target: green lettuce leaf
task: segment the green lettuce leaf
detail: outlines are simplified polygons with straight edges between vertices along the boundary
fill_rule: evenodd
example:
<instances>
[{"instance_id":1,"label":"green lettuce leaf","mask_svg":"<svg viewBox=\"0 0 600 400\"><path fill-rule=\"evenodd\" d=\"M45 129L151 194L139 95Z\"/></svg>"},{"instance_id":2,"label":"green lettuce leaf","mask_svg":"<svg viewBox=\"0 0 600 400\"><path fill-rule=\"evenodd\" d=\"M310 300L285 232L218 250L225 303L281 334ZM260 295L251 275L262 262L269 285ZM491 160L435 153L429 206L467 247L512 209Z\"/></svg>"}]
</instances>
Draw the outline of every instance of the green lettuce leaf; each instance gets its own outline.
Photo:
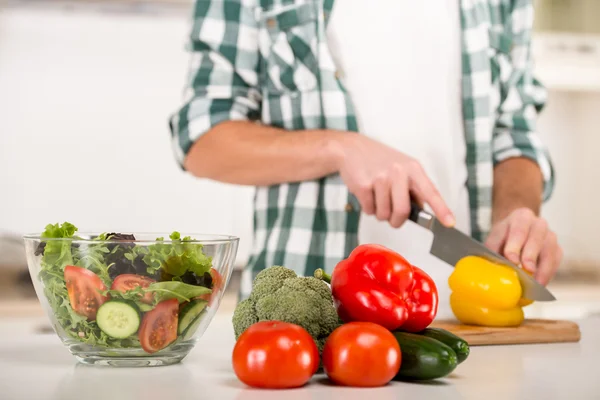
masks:
<instances>
[{"instance_id":1,"label":"green lettuce leaf","mask_svg":"<svg viewBox=\"0 0 600 400\"><path fill-rule=\"evenodd\" d=\"M146 312L152 310L155 306L144 303L140 301L145 294L143 288L139 286L134 288L123 292L116 290L108 290L102 293L108 296L112 299L116 299L121 300L132 302L136 305L141 312Z\"/></svg>"},{"instance_id":2,"label":"green lettuce leaf","mask_svg":"<svg viewBox=\"0 0 600 400\"><path fill-rule=\"evenodd\" d=\"M161 268L169 275L175 277L183 276L188 270L194 273L198 276L202 276L205 272L209 272L212 265L212 258L204 254L202 245L198 243L190 243L193 241L188 235L182 239L179 232L174 232L170 235L171 243L157 243L145 248L146 253L143 260L148 266L148 273L153 274ZM157 238L157 241L162 242L165 238Z\"/></svg>"},{"instance_id":3,"label":"green lettuce leaf","mask_svg":"<svg viewBox=\"0 0 600 400\"><path fill-rule=\"evenodd\" d=\"M108 296L112 299L117 299L135 302L138 302L144 295L143 287L137 286L135 288L128 290L124 292L117 290L108 290L102 293Z\"/></svg>"},{"instance_id":4,"label":"green lettuce leaf","mask_svg":"<svg viewBox=\"0 0 600 400\"><path fill-rule=\"evenodd\" d=\"M167 281L163 282L157 282L150 285L143 291L147 292L151 292L155 293L155 303L175 298L178 299L180 303L183 302L189 301L194 298L202 295L211 293L211 289L204 287L191 285L176 281Z\"/></svg>"},{"instance_id":5,"label":"green lettuce leaf","mask_svg":"<svg viewBox=\"0 0 600 400\"><path fill-rule=\"evenodd\" d=\"M73 258L71 250L71 240L51 240L45 241L42 239L69 239L73 237L77 229L73 224L66 222L61 225L59 224L48 224L45 229L45 231L41 234L42 242L45 242L44 253L42 259L42 263L48 268L57 270L63 268L64 266L73 264Z\"/></svg>"}]
</instances>

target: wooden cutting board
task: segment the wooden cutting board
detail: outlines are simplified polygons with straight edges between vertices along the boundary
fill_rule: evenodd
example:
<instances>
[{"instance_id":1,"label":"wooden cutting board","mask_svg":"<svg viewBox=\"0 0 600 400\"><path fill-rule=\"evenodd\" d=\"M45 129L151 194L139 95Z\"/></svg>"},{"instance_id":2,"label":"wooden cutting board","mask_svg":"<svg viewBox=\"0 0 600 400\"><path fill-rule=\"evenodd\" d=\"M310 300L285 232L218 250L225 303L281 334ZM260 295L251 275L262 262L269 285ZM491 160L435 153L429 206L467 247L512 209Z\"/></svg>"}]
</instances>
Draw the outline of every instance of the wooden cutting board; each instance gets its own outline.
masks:
<instances>
[{"instance_id":1,"label":"wooden cutting board","mask_svg":"<svg viewBox=\"0 0 600 400\"><path fill-rule=\"evenodd\" d=\"M532 319L526 319L520 327L485 327L465 325L454 321L436 321L431 326L445 329L466 340L470 346L493 345L522 344L552 343L571 342L578 342L581 337L579 326L573 322L562 320Z\"/></svg>"}]
</instances>

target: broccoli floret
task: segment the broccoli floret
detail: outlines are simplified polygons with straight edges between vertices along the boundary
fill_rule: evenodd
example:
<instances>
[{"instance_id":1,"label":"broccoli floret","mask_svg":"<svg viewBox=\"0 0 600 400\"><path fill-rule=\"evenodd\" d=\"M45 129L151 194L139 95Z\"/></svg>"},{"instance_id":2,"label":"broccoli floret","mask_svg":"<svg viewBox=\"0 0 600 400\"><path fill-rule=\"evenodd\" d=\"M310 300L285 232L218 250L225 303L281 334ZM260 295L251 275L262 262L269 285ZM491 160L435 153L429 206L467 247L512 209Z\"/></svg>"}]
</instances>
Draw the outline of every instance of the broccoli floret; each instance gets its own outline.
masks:
<instances>
[{"instance_id":1,"label":"broccoli floret","mask_svg":"<svg viewBox=\"0 0 600 400\"><path fill-rule=\"evenodd\" d=\"M303 327L314 339L321 353L328 335L341 324L334 306L333 299L330 288L324 281L311 277L298 277L294 271L281 266L273 266L262 271L257 275L253 283L253 288L249 298L240 302L235 309L233 317L233 323L236 340L249 327L258 321L275 320L296 324Z\"/></svg>"},{"instance_id":2,"label":"broccoli floret","mask_svg":"<svg viewBox=\"0 0 600 400\"><path fill-rule=\"evenodd\" d=\"M254 280L254 285L264 279L269 280L274 280L283 282L286 279L290 278L297 277L296 273L292 270L288 268L281 266L273 266L260 271L257 275Z\"/></svg>"},{"instance_id":3,"label":"broccoli floret","mask_svg":"<svg viewBox=\"0 0 600 400\"><path fill-rule=\"evenodd\" d=\"M245 299L238 303L235 311L233 317L234 332L237 339L242 332L248 327L259 321L255 310L254 303L249 299ZM237 327L244 327L242 331L238 333Z\"/></svg>"},{"instance_id":4,"label":"broccoli floret","mask_svg":"<svg viewBox=\"0 0 600 400\"><path fill-rule=\"evenodd\" d=\"M258 273L254 280L252 290L249 298L255 301L265 296L274 292L283 286L284 282L288 279L297 277L296 273L292 270L281 266L275 266L265 269Z\"/></svg>"}]
</instances>

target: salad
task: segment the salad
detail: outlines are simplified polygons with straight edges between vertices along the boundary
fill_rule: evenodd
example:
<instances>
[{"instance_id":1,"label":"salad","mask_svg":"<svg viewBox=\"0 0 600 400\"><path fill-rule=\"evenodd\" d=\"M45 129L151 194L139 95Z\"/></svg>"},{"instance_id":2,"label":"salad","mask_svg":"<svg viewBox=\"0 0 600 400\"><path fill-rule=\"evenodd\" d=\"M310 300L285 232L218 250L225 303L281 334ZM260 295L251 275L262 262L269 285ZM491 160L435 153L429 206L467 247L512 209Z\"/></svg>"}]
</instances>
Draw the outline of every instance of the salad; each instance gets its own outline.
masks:
<instances>
[{"instance_id":1,"label":"salad","mask_svg":"<svg viewBox=\"0 0 600 400\"><path fill-rule=\"evenodd\" d=\"M189 237L182 237L177 231L171 234L168 242L159 237L152 244L136 242L135 235L116 233L103 233L86 242L76 235L77 229L73 224L66 222L62 224L48 224L34 255L41 256L39 277L46 297L58 323L70 338L90 345L111 348L141 348L148 353L154 353L165 348L177 340L187 340L192 338L200 324L203 316L224 282L218 271L212 267L212 258L204 253L203 246Z\"/></svg>"}]
</instances>

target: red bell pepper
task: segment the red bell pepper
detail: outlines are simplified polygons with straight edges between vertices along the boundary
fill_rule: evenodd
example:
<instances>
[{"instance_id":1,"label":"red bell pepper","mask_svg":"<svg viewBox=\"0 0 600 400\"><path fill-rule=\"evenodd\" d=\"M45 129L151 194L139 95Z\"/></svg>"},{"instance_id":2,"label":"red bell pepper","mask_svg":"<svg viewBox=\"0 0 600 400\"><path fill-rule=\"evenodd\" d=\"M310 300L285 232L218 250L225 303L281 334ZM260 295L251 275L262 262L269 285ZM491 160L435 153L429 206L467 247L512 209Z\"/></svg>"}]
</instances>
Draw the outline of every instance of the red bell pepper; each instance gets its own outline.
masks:
<instances>
[{"instance_id":1,"label":"red bell pepper","mask_svg":"<svg viewBox=\"0 0 600 400\"><path fill-rule=\"evenodd\" d=\"M338 263L330 277L320 271L316 275L320 275L331 284L332 293L339 316L344 322L359 321L376 323L390 330L401 330L411 332L419 332L431 324L437 312L438 304L438 295L436 286L431 277L419 268L411 264L399 254L379 245L367 244L356 247L348 258Z\"/></svg>"}]
</instances>

